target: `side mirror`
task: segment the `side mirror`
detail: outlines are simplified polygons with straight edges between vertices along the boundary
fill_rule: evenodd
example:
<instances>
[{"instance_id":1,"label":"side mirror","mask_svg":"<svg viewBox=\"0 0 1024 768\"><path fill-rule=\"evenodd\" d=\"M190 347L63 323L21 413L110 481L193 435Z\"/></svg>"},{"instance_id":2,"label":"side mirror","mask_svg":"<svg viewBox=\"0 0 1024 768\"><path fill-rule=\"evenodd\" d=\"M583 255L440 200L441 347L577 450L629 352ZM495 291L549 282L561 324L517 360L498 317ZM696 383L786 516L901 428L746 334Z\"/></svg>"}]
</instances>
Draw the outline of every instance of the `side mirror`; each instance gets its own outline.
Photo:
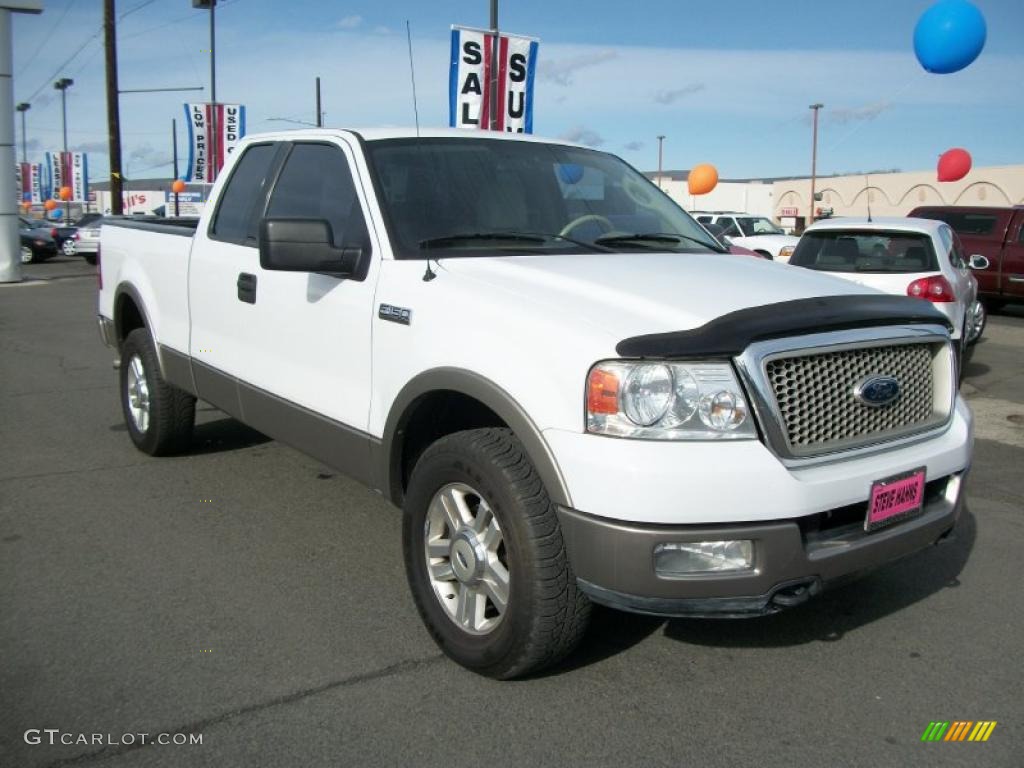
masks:
<instances>
[{"instance_id":1,"label":"side mirror","mask_svg":"<svg viewBox=\"0 0 1024 768\"><path fill-rule=\"evenodd\" d=\"M333 232L329 222L321 219L265 218L260 221L259 241L260 263L262 268L268 270L325 273L341 277L350 276L357 272L363 253L363 249L350 247L338 248L333 245Z\"/></svg>"},{"instance_id":2,"label":"side mirror","mask_svg":"<svg viewBox=\"0 0 1024 768\"><path fill-rule=\"evenodd\" d=\"M990 262L988 258L980 254L974 254L969 257L969 267L974 270L985 270L990 266Z\"/></svg>"}]
</instances>

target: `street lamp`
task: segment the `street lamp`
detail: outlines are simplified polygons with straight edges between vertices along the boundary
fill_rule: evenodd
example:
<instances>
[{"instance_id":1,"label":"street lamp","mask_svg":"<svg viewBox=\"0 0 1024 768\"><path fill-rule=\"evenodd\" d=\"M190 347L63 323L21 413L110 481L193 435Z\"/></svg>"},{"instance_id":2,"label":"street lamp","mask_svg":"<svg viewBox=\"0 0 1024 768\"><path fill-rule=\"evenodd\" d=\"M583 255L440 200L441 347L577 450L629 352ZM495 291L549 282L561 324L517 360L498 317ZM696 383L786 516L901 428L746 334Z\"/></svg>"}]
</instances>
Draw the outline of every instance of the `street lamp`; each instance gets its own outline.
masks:
<instances>
[{"instance_id":1,"label":"street lamp","mask_svg":"<svg viewBox=\"0 0 1024 768\"><path fill-rule=\"evenodd\" d=\"M659 188L662 188L662 170L663 148L663 142L666 137L665 135L657 135L658 143L658 184Z\"/></svg>"},{"instance_id":2,"label":"street lamp","mask_svg":"<svg viewBox=\"0 0 1024 768\"><path fill-rule=\"evenodd\" d=\"M825 106L821 103L814 103L808 107L813 111L812 157L811 181L810 186L810 202L809 215L807 221L807 227L814 223L815 192L816 174L816 161L817 145L818 123L818 116L819 110Z\"/></svg>"},{"instance_id":3,"label":"street lamp","mask_svg":"<svg viewBox=\"0 0 1024 768\"><path fill-rule=\"evenodd\" d=\"M66 95L67 88L74 84L74 80L70 78L61 78L54 83L54 88L61 91L62 105L63 152L65 157L68 151L67 128ZM65 224L70 220L70 201L64 201ZM61 179L63 185L67 186L67 179Z\"/></svg>"},{"instance_id":4,"label":"street lamp","mask_svg":"<svg viewBox=\"0 0 1024 768\"><path fill-rule=\"evenodd\" d=\"M215 9L217 0L192 0L192 8L209 9L210 13L210 48L211 114L210 137L209 145L210 161L207 166L208 170L208 183L212 183L215 179L218 171L216 159L217 155L218 127L217 120L216 73L215 40Z\"/></svg>"},{"instance_id":5,"label":"street lamp","mask_svg":"<svg viewBox=\"0 0 1024 768\"><path fill-rule=\"evenodd\" d=\"M25 113L31 108L31 104L26 102L16 104L16 110L21 114L22 132L22 162L27 164L27 150L26 127L26 117Z\"/></svg>"}]
</instances>

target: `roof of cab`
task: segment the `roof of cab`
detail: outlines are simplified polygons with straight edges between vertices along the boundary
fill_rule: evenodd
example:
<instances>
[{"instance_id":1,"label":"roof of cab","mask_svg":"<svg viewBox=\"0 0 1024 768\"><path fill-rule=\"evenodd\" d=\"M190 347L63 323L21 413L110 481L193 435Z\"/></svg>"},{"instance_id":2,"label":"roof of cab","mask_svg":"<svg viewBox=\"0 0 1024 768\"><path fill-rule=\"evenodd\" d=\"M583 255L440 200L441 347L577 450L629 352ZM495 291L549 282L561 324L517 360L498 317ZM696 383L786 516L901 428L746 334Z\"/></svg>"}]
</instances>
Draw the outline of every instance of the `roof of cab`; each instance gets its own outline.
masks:
<instances>
[{"instance_id":1,"label":"roof of cab","mask_svg":"<svg viewBox=\"0 0 1024 768\"><path fill-rule=\"evenodd\" d=\"M869 219L865 217L842 217L833 219L827 219L816 222L804 232L828 230L889 231L899 230L935 234L942 226L949 226L943 221L931 219L903 217L873 217Z\"/></svg>"},{"instance_id":2,"label":"roof of cab","mask_svg":"<svg viewBox=\"0 0 1024 768\"><path fill-rule=\"evenodd\" d=\"M476 131L456 128L423 127L418 130L414 127L377 127L373 128L346 128L342 129L314 128L266 132L258 134L247 134L245 138L249 141L264 139L311 138L336 136L340 133L348 133L360 136L365 142L394 139L437 138L484 139L554 144L589 149L583 145L559 139L520 133L511 133L480 130Z\"/></svg>"}]
</instances>

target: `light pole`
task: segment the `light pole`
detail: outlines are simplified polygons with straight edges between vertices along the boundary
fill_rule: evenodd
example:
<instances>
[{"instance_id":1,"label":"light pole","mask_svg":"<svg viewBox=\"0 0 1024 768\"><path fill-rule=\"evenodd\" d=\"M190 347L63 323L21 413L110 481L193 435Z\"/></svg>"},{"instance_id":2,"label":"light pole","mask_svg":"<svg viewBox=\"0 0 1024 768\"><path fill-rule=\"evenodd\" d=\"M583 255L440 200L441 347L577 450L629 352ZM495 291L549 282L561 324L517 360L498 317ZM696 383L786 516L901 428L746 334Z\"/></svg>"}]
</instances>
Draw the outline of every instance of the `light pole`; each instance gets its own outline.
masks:
<instances>
[{"instance_id":1,"label":"light pole","mask_svg":"<svg viewBox=\"0 0 1024 768\"><path fill-rule=\"evenodd\" d=\"M662 188L663 146L663 142L666 137L663 135L657 135L658 143L658 184L659 188Z\"/></svg>"},{"instance_id":2,"label":"light pole","mask_svg":"<svg viewBox=\"0 0 1024 768\"><path fill-rule=\"evenodd\" d=\"M208 165L207 182L212 184L217 174L217 153L218 131L216 81L215 28L215 9L217 0L192 0L193 8L209 9L210 15L209 33L210 43L211 118L210 123L210 161Z\"/></svg>"},{"instance_id":3,"label":"light pole","mask_svg":"<svg viewBox=\"0 0 1024 768\"><path fill-rule=\"evenodd\" d=\"M815 191L816 177L816 165L818 122L818 115L819 111L824 105L820 103L814 103L808 107L813 111L812 155L811 181L810 184L810 205L806 227L814 223Z\"/></svg>"},{"instance_id":4,"label":"light pole","mask_svg":"<svg viewBox=\"0 0 1024 768\"><path fill-rule=\"evenodd\" d=\"M26 102L21 102L16 105L16 110L21 114L22 132L22 162L27 164L27 150L26 127L26 117L25 113L31 108L31 104Z\"/></svg>"},{"instance_id":5,"label":"light pole","mask_svg":"<svg viewBox=\"0 0 1024 768\"><path fill-rule=\"evenodd\" d=\"M498 0L490 0L490 25L492 36L491 76L489 85L490 115L490 130L498 130L499 125L498 118L498 92L499 86L498 79L499 75L500 37L498 22Z\"/></svg>"},{"instance_id":6,"label":"light pole","mask_svg":"<svg viewBox=\"0 0 1024 768\"><path fill-rule=\"evenodd\" d=\"M54 83L54 88L61 91L62 107L63 151L62 158L62 163L65 161L68 150L67 129L66 94L67 89L74 84L74 80L70 78L61 78ZM70 220L70 201L64 201L65 224ZM61 178L62 186L67 186L68 179L66 179L62 173ZM63 170L67 170L66 166Z\"/></svg>"}]
</instances>

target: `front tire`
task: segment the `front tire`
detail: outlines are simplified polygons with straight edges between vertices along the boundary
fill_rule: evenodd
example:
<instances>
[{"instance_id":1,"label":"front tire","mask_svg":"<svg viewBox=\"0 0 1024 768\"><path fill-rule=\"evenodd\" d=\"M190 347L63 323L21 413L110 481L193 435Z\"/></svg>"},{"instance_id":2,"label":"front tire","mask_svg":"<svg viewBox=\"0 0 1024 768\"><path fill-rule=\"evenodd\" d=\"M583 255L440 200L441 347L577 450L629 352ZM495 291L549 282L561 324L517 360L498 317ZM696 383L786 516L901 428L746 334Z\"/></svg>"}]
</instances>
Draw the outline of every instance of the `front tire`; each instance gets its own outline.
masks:
<instances>
[{"instance_id":1,"label":"front tire","mask_svg":"<svg viewBox=\"0 0 1024 768\"><path fill-rule=\"evenodd\" d=\"M189 394L167 383L162 377L155 348L146 328L138 328L129 333L122 346L119 374L122 409L130 437L139 450L153 456L168 455L185 451L189 446L193 429L196 399Z\"/></svg>"},{"instance_id":2,"label":"front tire","mask_svg":"<svg viewBox=\"0 0 1024 768\"><path fill-rule=\"evenodd\" d=\"M73 239L69 238L63 241L61 248L62 253L66 256L73 256L77 251L77 247L75 242Z\"/></svg>"},{"instance_id":3,"label":"front tire","mask_svg":"<svg viewBox=\"0 0 1024 768\"><path fill-rule=\"evenodd\" d=\"M414 600L427 629L442 651L456 662L483 675L503 679L525 675L555 663L574 648L585 631L589 616L590 602L578 588L568 560L555 510L539 477L511 430L490 428L458 432L438 440L426 450L415 466L404 503L403 544L406 572Z\"/></svg>"}]
</instances>

